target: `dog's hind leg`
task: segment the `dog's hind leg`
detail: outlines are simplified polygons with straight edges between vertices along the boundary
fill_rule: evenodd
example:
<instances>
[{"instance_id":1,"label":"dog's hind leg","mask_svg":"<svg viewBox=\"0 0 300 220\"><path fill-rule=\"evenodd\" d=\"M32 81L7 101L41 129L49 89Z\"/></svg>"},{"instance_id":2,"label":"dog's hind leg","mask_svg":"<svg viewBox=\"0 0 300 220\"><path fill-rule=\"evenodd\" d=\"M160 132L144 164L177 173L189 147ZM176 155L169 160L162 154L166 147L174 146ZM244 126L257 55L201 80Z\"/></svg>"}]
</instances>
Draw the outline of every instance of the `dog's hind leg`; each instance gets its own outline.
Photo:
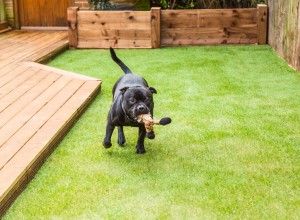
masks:
<instances>
[{"instance_id":1,"label":"dog's hind leg","mask_svg":"<svg viewBox=\"0 0 300 220\"><path fill-rule=\"evenodd\" d=\"M110 148L112 145L111 140L112 134L114 130L115 126L110 124L108 121L106 128L106 134L103 142L103 146L106 148Z\"/></svg>"},{"instance_id":2,"label":"dog's hind leg","mask_svg":"<svg viewBox=\"0 0 300 220\"><path fill-rule=\"evenodd\" d=\"M138 141L136 147L136 153L139 154L144 154L146 152L144 146L144 141L146 133L146 129L145 129L144 125L143 125L139 127L139 132Z\"/></svg>"},{"instance_id":3,"label":"dog's hind leg","mask_svg":"<svg viewBox=\"0 0 300 220\"><path fill-rule=\"evenodd\" d=\"M119 126L118 129L118 142L119 146L123 146L124 145L126 141L123 129L123 126Z\"/></svg>"}]
</instances>

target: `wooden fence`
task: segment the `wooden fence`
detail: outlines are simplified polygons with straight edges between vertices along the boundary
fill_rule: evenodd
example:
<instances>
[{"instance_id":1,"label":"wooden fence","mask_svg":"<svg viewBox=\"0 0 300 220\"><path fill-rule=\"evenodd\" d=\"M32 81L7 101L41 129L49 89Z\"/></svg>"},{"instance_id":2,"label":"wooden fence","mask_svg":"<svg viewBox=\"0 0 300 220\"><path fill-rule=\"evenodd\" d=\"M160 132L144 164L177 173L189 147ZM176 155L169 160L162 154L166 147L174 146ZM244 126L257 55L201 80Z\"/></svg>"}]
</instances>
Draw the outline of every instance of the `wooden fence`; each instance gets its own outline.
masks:
<instances>
[{"instance_id":1,"label":"wooden fence","mask_svg":"<svg viewBox=\"0 0 300 220\"><path fill-rule=\"evenodd\" d=\"M284 0L268 0L269 10L269 31L268 42L280 56L284 58L292 67L300 71L300 0L292 0L288 1Z\"/></svg>"},{"instance_id":2,"label":"wooden fence","mask_svg":"<svg viewBox=\"0 0 300 220\"><path fill-rule=\"evenodd\" d=\"M71 47L78 48L107 48L111 47L118 48L157 48L161 46L202 45L239 44L266 44L267 34L267 5L258 5L257 9L225 9L203 10L160 10L160 8L153 8L149 11L93 11L79 10L77 6L68 8L69 42Z\"/></svg>"}]
</instances>

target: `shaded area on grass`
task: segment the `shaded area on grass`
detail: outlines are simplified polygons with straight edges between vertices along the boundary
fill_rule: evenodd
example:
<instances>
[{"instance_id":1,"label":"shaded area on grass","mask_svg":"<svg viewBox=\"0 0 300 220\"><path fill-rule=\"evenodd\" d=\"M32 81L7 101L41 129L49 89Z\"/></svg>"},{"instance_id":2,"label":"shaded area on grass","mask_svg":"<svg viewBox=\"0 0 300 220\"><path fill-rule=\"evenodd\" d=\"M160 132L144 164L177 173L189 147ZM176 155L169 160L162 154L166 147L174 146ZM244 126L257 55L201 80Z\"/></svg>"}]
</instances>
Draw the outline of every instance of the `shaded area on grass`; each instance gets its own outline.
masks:
<instances>
[{"instance_id":1,"label":"shaded area on grass","mask_svg":"<svg viewBox=\"0 0 300 220\"><path fill-rule=\"evenodd\" d=\"M120 58L129 66L131 70L144 76L150 85L157 89L158 94L154 96L156 117L170 116L174 122L166 127L156 127L156 140L146 140L146 155L138 155L134 154L137 137L137 128L124 128L127 141L125 148L118 147L116 130L113 136L113 147L107 150L101 144L105 130L106 117L111 103L111 90L114 83L123 73L111 59L108 50L83 50L67 51L49 64L53 66L103 79L102 91L82 117L43 166L29 186L10 209L4 219L62 218L95 219L101 218L150 219L243 218L295 218L300 215L299 206L300 192L299 188L300 104L300 74L288 67L268 46L228 46L226 47L192 47L166 48L154 50L116 50Z\"/></svg>"}]
</instances>

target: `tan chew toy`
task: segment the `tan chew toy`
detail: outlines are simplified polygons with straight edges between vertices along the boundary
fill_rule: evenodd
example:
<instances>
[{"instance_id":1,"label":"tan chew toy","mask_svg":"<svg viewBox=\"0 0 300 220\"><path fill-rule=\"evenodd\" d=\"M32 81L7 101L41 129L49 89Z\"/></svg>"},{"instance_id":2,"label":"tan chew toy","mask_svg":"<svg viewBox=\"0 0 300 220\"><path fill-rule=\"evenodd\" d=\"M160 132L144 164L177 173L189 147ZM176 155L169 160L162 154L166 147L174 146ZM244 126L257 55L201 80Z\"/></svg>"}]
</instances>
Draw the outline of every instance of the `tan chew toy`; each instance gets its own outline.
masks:
<instances>
[{"instance_id":1,"label":"tan chew toy","mask_svg":"<svg viewBox=\"0 0 300 220\"><path fill-rule=\"evenodd\" d=\"M163 118L159 120L158 119L154 119L152 118L150 113L146 114L143 114L138 116L138 120L136 120L140 123L144 123L146 130L147 133L146 134L147 138L152 139L154 139L155 135L153 130L153 126L156 125L166 125L170 123L171 123L171 119L167 117Z\"/></svg>"}]
</instances>

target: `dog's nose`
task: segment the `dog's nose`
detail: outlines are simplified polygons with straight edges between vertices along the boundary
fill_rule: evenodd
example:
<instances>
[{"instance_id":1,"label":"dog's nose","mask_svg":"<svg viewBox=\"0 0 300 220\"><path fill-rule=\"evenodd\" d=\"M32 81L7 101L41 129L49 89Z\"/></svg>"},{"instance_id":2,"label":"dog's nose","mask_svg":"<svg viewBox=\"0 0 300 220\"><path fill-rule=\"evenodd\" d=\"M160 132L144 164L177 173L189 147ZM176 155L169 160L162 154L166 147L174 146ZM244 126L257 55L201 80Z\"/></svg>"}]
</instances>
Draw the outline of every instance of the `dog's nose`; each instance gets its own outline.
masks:
<instances>
[{"instance_id":1,"label":"dog's nose","mask_svg":"<svg viewBox=\"0 0 300 220\"><path fill-rule=\"evenodd\" d=\"M146 109L145 106L141 105L140 104L137 108L138 111L141 112L142 112Z\"/></svg>"}]
</instances>

